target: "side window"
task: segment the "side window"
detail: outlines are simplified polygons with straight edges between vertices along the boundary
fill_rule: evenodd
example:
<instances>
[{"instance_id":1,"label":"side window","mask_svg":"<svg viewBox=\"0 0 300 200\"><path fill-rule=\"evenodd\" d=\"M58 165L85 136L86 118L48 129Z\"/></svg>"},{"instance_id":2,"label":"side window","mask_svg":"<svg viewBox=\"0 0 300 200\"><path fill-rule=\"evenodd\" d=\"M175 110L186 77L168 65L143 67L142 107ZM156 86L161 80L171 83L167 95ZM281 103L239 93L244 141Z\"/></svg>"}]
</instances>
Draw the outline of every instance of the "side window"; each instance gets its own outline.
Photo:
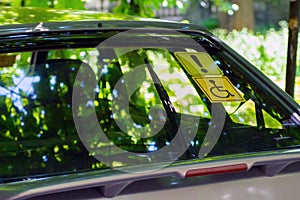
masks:
<instances>
[{"instance_id":1,"label":"side window","mask_svg":"<svg viewBox=\"0 0 300 200\"><path fill-rule=\"evenodd\" d=\"M249 126L256 127L258 126L257 119L257 112L262 112L262 119L263 127L268 128L281 129L283 128L280 122L273 117L267 112L263 109L261 111L257 111L255 107L255 103L250 99L245 102L239 103L241 102L233 102L223 103L224 106L229 116L234 123Z\"/></svg>"},{"instance_id":2,"label":"side window","mask_svg":"<svg viewBox=\"0 0 300 200\"><path fill-rule=\"evenodd\" d=\"M245 102L222 102L230 118L234 123L238 124L252 127L256 127L259 129L263 128L278 129L282 129L283 127L279 120L282 118L278 113L271 108L268 111L268 103L260 96L261 92L254 91L255 85L250 85L246 80L247 77L243 77L244 75L237 76L235 73L240 73L238 72L234 72L232 64L227 63L227 61L218 57L219 56L214 55L212 56L215 60L215 63L220 67L225 75L234 83L235 87L239 89L239 93L245 98Z\"/></svg>"},{"instance_id":3,"label":"side window","mask_svg":"<svg viewBox=\"0 0 300 200\"><path fill-rule=\"evenodd\" d=\"M245 102L227 102L223 103L224 106L231 120L235 123L243 125L252 126L257 126L257 123L255 109L255 103L251 100L249 100Z\"/></svg>"},{"instance_id":4,"label":"side window","mask_svg":"<svg viewBox=\"0 0 300 200\"><path fill-rule=\"evenodd\" d=\"M263 116L265 124L266 129L267 128L274 129L283 129L283 125L277 120L273 117L266 111L263 108L262 113L263 111Z\"/></svg>"}]
</instances>

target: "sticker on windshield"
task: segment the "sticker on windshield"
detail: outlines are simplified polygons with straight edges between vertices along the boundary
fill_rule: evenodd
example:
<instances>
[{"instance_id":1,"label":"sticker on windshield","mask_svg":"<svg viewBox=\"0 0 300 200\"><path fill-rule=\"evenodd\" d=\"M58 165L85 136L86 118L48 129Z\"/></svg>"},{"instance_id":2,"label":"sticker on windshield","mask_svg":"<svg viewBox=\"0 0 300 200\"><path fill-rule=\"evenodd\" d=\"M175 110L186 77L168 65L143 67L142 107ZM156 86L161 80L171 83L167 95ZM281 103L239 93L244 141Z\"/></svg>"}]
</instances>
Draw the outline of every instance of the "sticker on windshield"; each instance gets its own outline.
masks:
<instances>
[{"instance_id":1,"label":"sticker on windshield","mask_svg":"<svg viewBox=\"0 0 300 200\"><path fill-rule=\"evenodd\" d=\"M232 101L241 101L241 102L245 101L245 100L234 86L226 76L221 76L223 77L204 77L206 78L200 77L192 77L200 88L205 94L212 103L216 103Z\"/></svg>"},{"instance_id":2,"label":"sticker on windshield","mask_svg":"<svg viewBox=\"0 0 300 200\"><path fill-rule=\"evenodd\" d=\"M204 52L175 52L175 55L179 61L188 73L193 76L203 76L201 77L210 76L222 76L223 74L221 70L219 68L214 62L212 58L210 57L208 53Z\"/></svg>"}]
</instances>

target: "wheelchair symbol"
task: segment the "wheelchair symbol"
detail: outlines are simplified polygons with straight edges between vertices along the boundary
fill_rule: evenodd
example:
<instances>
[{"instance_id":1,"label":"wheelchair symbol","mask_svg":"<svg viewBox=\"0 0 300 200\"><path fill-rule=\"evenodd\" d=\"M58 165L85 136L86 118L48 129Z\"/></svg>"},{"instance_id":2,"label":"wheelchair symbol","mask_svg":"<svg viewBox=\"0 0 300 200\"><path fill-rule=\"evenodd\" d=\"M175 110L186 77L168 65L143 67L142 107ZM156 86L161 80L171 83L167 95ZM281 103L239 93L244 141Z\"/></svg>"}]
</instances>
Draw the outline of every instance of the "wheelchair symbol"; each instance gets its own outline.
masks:
<instances>
[{"instance_id":1,"label":"wheelchair symbol","mask_svg":"<svg viewBox=\"0 0 300 200\"><path fill-rule=\"evenodd\" d=\"M210 88L210 93L215 96L219 98L226 99L230 97L236 96L232 94L227 90L222 88L224 87L222 86L217 86L215 81L213 80L209 80L209 82L213 84L213 87Z\"/></svg>"}]
</instances>

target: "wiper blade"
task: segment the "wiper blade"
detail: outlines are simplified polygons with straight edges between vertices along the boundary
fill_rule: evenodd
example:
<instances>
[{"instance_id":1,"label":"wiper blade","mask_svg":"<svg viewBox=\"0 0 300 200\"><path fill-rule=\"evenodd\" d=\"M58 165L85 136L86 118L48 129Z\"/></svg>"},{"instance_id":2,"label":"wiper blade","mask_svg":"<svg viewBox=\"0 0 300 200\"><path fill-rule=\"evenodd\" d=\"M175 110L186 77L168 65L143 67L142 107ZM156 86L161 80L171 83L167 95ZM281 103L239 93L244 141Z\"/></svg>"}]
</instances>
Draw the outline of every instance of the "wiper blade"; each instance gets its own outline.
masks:
<instances>
[{"instance_id":1,"label":"wiper blade","mask_svg":"<svg viewBox=\"0 0 300 200\"><path fill-rule=\"evenodd\" d=\"M182 146L187 146L185 145L190 142L189 141L182 131L180 127L179 128L180 121L178 118L176 111L168 95L159 78L153 69L149 62L147 58L145 58L144 61L146 65L151 77L153 81L157 92L167 114L168 119L170 120L173 137L178 133L182 136L182 142L186 144ZM196 154L195 153L190 144L188 150L183 154L188 158L194 158Z\"/></svg>"},{"instance_id":2,"label":"wiper blade","mask_svg":"<svg viewBox=\"0 0 300 200\"><path fill-rule=\"evenodd\" d=\"M179 126L179 122L176 111L167 93L157 75L151 66L147 58L145 58L144 61L147 67L155 86L156 90L157 91L161 101L167 113L167 117L168 117L172 125L173 133L177 134L176 133L178 130Z\"/></svg>"}]
</instances>

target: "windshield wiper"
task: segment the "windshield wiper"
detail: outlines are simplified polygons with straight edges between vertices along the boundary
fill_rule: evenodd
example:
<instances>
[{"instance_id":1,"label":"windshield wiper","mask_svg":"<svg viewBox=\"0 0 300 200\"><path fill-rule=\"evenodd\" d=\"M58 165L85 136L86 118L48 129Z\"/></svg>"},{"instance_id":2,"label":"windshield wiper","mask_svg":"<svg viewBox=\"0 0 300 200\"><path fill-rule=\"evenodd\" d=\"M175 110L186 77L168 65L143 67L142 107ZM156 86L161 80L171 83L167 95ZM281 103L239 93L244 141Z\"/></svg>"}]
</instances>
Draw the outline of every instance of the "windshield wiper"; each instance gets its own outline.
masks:
<instances>
[{"instance_id":1,"label":"windshield wiper","mask_svg":"<svg viewBox=\"0 0 300 200\"><path fill-rule=\"evenodd\" d=\"M155 86L157 92L163 105L165 110L167 113L167 117L168 117L170 121L172 126L173 132L175 135L179 128L179 120L178 120L176 111L167 93L157 75L151 66L147 58L145 58L144 61L150 74Z\"/></svg>"},{"instance_id":2,"label":"windshield wiper","mask_svg":"<svg viewBox=\"0 0 300 200\"><path fill-rule=\"evenodd\" d=\"M180 134L183 138L182 138L184 143L188 142L188 140L185 136L180 127L179 128L180 121L178 118L176 111L168 95L159 78L153 69L149 62L147 58L145 58L144 61L146 65L151 77L153 81L157 92L165 110L167 114L168 119L170 120L173 137L175 137L176 133ZM195 157L195 153L193 151L191 146L189 144L189 151L186 151L184 155L188 158L193 158Z\"/></svg>"}]
</instances>

